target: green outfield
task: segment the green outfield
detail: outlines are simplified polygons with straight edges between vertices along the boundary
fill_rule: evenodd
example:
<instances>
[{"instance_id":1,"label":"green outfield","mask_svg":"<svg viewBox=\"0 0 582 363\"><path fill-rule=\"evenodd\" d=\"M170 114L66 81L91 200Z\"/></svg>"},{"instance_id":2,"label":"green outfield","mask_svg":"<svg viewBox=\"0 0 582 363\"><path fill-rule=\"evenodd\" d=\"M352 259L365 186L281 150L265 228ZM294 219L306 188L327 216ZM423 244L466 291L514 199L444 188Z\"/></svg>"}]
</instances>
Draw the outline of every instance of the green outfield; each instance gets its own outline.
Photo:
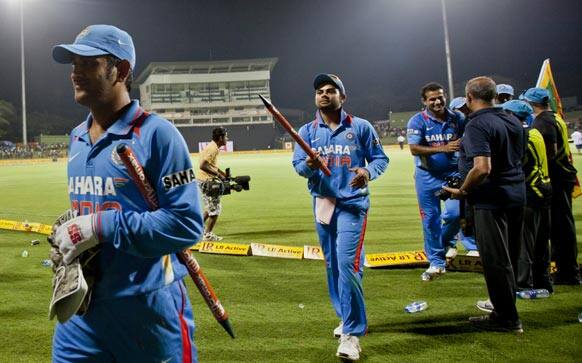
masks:
<instances>
[{"instance_id":1,"label":"green outfield","mask_svg":"<svg viewBox=\"0 0 582 363\"><path fill-rule=\"evenodd\" d=\"M438 280L427 283L420 280L421 269L366 270L364 280L369 322L369 335L362 339L362 362L452 361L487 362L491 361L574 362L582 358L582 326L577 319L582 310L582 287L557 286L555 294L547 299L517 302L526 332L523 336L477 331L468 324L467 317L480 314L474 307L476 300L487 298L483 276L475 273L449 272ZM214 320L191 282L187 281L196 316L196 341L201 362L335 362L336 339L331 334L338 322L328 300L323 261L289 260L259 257L237 257L195 254L231 316L237 338L233 341ZM291 153L258 153L220 156L221 167L231 167L233 175L251 175L251 190L224 197L223 212L215 231L229 242L240 243L256 242L297 246L317 244L306 181L295 174L290 164ZM51 291L51 270L41 265L49 250L42 235L0 231L0 362L50 362L52 332L55 323L48 320L47 309ZM390 147L387 151L391 160L387 173L371 185L372 200L365 246L367 253L422 250L422 234L412 175L412 161L409 152ZM0 165L0 219L24 220L48 223L68 207L66 183L66 162L36 164ZM403 312L404 305L419 299L427 300L429 309L413 315ZM574 212L578 229L578 241L582 241L582 198L574 201ZM575 154L577 168L582 171L582 158ZM41 239L41 245L30 246L31 239ZM20 257L25 248L29 253L29 257Z\"/></svg>"}]
</instances>

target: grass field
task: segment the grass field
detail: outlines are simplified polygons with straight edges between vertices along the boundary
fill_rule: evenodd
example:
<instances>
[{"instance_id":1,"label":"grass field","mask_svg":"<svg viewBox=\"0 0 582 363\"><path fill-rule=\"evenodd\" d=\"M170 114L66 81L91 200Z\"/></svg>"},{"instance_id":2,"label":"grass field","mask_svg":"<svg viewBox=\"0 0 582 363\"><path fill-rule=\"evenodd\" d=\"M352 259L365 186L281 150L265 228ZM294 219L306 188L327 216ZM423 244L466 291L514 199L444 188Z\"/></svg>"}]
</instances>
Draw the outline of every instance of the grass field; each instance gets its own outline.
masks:
<instances>
[{"instance_id":1,"label":"grass field","mask_svg":"<svg viewBox=\"0 0 582 363\"><path fill-rule=\"evenodd\" d=\"M487 294L482 275L474 273L449 272L441 279L428 283L420 282L421 269L366 270L364 280L369 322L369 336L362 338L363 362L508 361L553 362L579 362L582 358L582 325L576 319L582 311L582 287L557 286L555 294L547 299L517 302L524 325L525 333L521 338L510 334L479 332L467 324L467 317L479 314L474 307L475 300L487 298ZM191 282L187 281L196 316L196 341L201 362L335 362L336 339L331 336L337 321L327 297L323 262L290 260L256 257L236 257L196 254L229 313L237 335L232 341L213 319ZM291 154L267 154L221 155L221 166L231 166L234 175L251 174L251 190L224 197L222 216L214 230L228 241L244 243L257 242L298 246L317 243L305 180L295 175L290 164ZM42 239L40 235L0 231L0 362L50 362L51 340L54 323L47 318L52 272L40 263L47 256L48 244L30 246L30 239ZM422 235L412 176L412 161L409 152L391 148L387 150L392 161L386 174L372 184L372 200L365 246L367 253L422 249ZM66 188L66 163L0 165L0 219L14 219L48 223L68 207ZM428 300L429 310L416 314L406 314L402 307L416 299ZM573 202L578 231L578 241L582 241L582 198ZM576 166L582 171L582 159L576 155ZM19 256L25 248L31 254L26 258Z\"/></svg>"}]
</instances>

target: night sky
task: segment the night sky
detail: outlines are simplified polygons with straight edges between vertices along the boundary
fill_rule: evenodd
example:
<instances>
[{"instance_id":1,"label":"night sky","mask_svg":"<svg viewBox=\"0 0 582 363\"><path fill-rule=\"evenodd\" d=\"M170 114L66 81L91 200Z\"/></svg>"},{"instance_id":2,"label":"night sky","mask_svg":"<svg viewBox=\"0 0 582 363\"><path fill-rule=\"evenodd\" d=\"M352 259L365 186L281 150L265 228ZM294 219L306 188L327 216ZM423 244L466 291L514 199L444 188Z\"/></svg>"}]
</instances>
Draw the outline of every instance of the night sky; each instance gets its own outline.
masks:
<instances>
[{"instance_id":1,"label":"night sky","mask_svg":"<svg viewBox=\"0 0 582 363\"><path fill-rule=\"evenodd\" d=\"M132 34L137 51L136 76L152 61L193 61L272 57L280 58L271 81L273 101L281 108L294 108L313 113L313 90L311 84L314 75L321 72L337 73L343 79L348 95L346 110L372 120L385 118L389 107L394 111L416 110L420 107L418 89L428 81L447 82L440 0L341 0L271 1L254 0L240 1L50 0L25 0L25 42L28 111L47 112L80 121L86 111L73 101L68 66L57 64L51 58L52 45L71 42L86 25L103 23L116 25ZM511 81L519 91L535 84L543 59L550 58L561 96L577 96L582 104L582 1L551 0L446 0L456 94L461 92L465 81L477 75L489 75L500 81ZM0 98L11 102L20 110L20 79L19 16L17 0L0 0Z\"/></svg>"}]
</instances>

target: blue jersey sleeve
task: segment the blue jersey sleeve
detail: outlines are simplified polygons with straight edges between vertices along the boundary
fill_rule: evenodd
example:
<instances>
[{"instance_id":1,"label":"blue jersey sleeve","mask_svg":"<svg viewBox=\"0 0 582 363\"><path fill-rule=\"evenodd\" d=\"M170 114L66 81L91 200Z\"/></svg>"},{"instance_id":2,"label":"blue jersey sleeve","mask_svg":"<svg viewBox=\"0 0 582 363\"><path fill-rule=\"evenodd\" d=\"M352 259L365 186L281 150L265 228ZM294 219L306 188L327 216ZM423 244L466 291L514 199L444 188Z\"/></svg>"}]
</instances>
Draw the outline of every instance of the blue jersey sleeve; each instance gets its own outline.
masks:
<instances>
[{"instance_id":1,"label":"blue jersey sleeve","mask_svg":"<svg viewBox=\"0 0 582 363\"><path fill-rule=\"evenodd\" d=\"M294 153L292 163L297 173L305 178L309 178L320 171L311 168L307 165L306 161L308 157L307 153L304 151L298 143L296 143L294 149ZM308 125L303 125L305 126L301 127L298 133L301 138L306 141L309 146L310 142Z\"/></svg>"},{"instance_id":2,"label":"blue jersey sleeve","mask_svg":"<svg viewBox=\"0 0 582 363\"><path fill-rule=\"evenodd\" d=\"M361 142L365 149L365 158L368 164L365 168L370 172L370 180L374 180L385 171L389 163L389 159L385 153L381 144L378 136L372 125L367 121L362 125L361 136Z\"/></svg>"},{"instance_id":3,"label":"blue jersey sleeve","mask_svg":"<svg viewBox=\"0 0 582 363\"><path fill-rule=\"evenodd\" d=\"M201 237L204 225L201 210L199 193L186 143L176 128L167 121L160 118L148 121L158 123L145 143L145 148L149 154L144 166L148 179L156 190L159 203L159 209L151 211L106 210L98 214L95 228L100 242L112 244L115 248L137 256L148 257L156 257L177 252L194 245Z\"/></svg>"},{"instance_id":4,"label":"blue jersey sleeve","mask_svg":"<svg viewBox=\"0 0 582 363\"><path fill-rule=\"evenodd\" d=\"M422 143L424 139L424 122L422 118L421 114L418 113L411 117L407 125L407 140L408 144L417 145Z\"/></svg>"}]
</instances>

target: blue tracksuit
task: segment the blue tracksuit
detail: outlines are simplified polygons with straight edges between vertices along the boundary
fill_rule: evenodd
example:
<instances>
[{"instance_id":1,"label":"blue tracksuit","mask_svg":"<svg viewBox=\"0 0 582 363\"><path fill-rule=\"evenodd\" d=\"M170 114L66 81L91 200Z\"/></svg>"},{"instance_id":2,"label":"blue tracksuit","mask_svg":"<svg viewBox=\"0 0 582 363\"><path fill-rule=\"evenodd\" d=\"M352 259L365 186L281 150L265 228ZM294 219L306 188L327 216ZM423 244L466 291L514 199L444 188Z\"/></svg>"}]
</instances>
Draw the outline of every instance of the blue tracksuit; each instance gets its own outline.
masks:
<instances>
[{"instance_id":1,"label":"blue tracksuit","mask_svg":"<svg viewBox=\"0 0 582 363\"><path fill-rule=\"evenodd\" d=\"M53 361L163 361L171 358L175 361L197 361L193 338L194 330L193 315L183 281L187 271L174 254L192 245L202 236L203 220L199 203L199 194L187 147L181 135L172 124L156 115L145 114L137 101L133 101L118 120L92 145L88 132L92 116L72 131L69 151L68 174L68 189L72 207L84 214L97 213L95 231L101 247L97 263L98 273L89 310L84 316L75 316L64 324L57 324L54 338ZM150 182L156 190L160 208L155 211L150 211L136 184L132 181L115 150L119 142L127 143L143 166Z\"/></svg>"},{"instance_id":2,"label":"blue tracksuit","mask_svg":"<svg viewBox=\"0 0 582 363\"><path fill-rule=\"evenodd\" d=\"M441 215L441 202L434 194L441 189L445 183L445 178L454 175L458 175L458 153L438 153L420 156L415 156L415 184L423 228L424 240L424 248L431 266L445 267L445 247L454 247L456 235L459 231L459 201L450 199L445 202L445 208ZM461 137L464 130L465 119L461 112L446 109L447 116L444 123L437 119L427 111L423 111L416 114L409 120L407 128L408 143L412 145L433 146L439 146ZM463 243L467 249L477 249L472 238L463 237Z\"/></svg>"},{"instance_id":3,"label":"blue tracksuit","mask_svg":"<svg viewBox=\"0 0 582 363\"><path fill-rule=\"evenodd\" d=\"M343 333L358 336L364 335L368 329L362 285L363 265L364 260L363 243L369 206L368 188L356 189L349 185L355 174L347 169L357 167L364 167L369 171L371 180L376 178L386 170L388 160L379 141L378 135L368 121L346 114L342 109L340 126L333 131L325 124L318 111L315 120L305 125L299 130L299 134L313 150L320 152L331 171L331 176L327 177L319 170L310 169L306 163L307 155L297 144L294 151L293 165L298 174L307 178L309 191L314 197L314 206L316 197L336 197L336 205L330 224L325 225L316 222L316 228L326 261L328 286L332 304L338 317L344 322Z\"/></svg>"}]
</instances>

